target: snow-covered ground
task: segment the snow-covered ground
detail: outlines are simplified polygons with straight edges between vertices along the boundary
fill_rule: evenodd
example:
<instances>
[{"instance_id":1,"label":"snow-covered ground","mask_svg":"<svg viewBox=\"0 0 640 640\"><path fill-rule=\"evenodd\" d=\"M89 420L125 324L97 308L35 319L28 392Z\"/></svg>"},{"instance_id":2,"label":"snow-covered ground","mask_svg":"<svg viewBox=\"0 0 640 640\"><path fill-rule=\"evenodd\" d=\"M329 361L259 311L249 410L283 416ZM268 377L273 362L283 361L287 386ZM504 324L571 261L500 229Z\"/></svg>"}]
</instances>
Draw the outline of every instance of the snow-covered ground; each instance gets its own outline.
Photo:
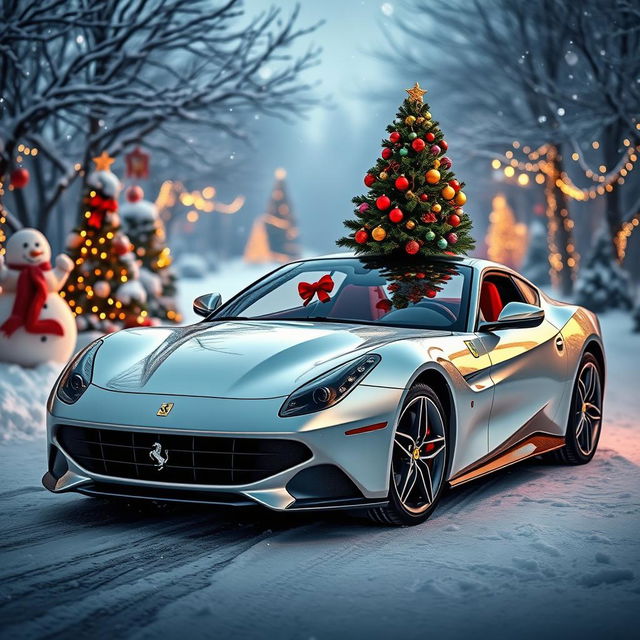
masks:
<instances>
[{"instance_id":1,"label":"snow-covered ground","mask_svg":"<svg viewBox=\"0 0 640 640\"><path fill-rule=\"evenodd\" d=\"M449 493L428 523L409 529L382 529L343 514L312 515L274 514L258 509L214 509L198 506L113 503L74 495L51 496L39 484L46 462L40 408L55 372L45 367L32 372L0 369L0 427L9 437L0 448L0 633L7 638L83 637L100 638L216 637L329 638L350 636L354 638L423 637L443 632L450 638L481 636L530 638L636 638L640 593L640 397L637 388L640 336L631 333L629 317L616 313L602 317L609 367L603 434L596 458L584 467L560 467L533 460ZM206 281L183 281L181 298L188 303L201 292L220 291L225 298L263 272L236 267L212 274Z\"/></svg>"}]
</instances>

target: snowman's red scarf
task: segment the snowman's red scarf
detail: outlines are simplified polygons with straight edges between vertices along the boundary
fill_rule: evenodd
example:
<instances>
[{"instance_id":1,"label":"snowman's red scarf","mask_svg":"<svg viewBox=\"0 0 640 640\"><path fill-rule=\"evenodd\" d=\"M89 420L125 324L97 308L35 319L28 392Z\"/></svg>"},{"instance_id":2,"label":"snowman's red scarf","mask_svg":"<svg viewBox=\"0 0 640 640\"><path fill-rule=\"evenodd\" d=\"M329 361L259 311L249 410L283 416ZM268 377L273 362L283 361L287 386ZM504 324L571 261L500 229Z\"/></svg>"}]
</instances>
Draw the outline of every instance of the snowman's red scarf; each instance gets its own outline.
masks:
<instances>
[{"instance_id":1,"label":"snowman's red scarf","mask_svg":"<svg viewBox=\"0 0 640 640\"><path fill-rule=\"evenodd\" d=\"M24 326L27 333L65 335L62 327L55 319L38 319L45 303L48 294L45 276L43 272L51 270L49 261L38 265L7 265L12 269L19 270L20 274L18 278L16 296L11 314L0 327L0 331L4 331L10 337L17 329Z\"/></svg>"}]
</instances>

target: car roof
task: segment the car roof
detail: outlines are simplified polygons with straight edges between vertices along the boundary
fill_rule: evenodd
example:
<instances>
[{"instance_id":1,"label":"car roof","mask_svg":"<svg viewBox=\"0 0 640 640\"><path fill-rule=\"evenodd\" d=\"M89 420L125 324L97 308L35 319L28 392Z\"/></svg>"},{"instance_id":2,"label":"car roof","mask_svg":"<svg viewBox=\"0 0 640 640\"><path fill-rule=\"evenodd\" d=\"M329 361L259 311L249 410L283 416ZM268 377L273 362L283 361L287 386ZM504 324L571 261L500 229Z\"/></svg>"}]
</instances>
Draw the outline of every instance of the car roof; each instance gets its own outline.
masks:
<instances>
[{"instance_id":1,"label":"car roof","mask_svg":"<svg viewBox=\"0 0 640 640\"><path fill-rule=\"evenodd\" d=\"M431 256L440 261L450 261L455 263L467 265L477 270L481 271L487 268L496 268L510 272L517 273L508 267L499 263L488 260L475 257L463 256L452 256L444 255ZM294 262L302 262L310 260L331 259L338 259L362 257L350 252L342 252L316 256L311 256L293 261ZM365 257L376 257L375 255L367 256Z\"/></svg>"}]
</instances>

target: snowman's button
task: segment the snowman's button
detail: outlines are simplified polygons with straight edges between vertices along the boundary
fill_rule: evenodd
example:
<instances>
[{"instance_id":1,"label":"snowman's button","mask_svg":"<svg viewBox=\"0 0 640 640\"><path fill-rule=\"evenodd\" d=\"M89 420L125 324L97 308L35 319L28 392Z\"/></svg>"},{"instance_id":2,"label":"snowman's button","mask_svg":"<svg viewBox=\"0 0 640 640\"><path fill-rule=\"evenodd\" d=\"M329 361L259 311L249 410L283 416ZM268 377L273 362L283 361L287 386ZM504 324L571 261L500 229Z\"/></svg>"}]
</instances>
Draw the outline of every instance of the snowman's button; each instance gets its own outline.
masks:
<instances>
[{"instance_id":1,"label":"snowman's button","mask_svg":"<svg viewBox=\"0 0 640 640\"><path fill-rule=\"evenodd\" d=\"M47 340L47 336L43 336L45 335L41 336L41 340L42 342L46 342Z\"/></svg>"}]
</instances>

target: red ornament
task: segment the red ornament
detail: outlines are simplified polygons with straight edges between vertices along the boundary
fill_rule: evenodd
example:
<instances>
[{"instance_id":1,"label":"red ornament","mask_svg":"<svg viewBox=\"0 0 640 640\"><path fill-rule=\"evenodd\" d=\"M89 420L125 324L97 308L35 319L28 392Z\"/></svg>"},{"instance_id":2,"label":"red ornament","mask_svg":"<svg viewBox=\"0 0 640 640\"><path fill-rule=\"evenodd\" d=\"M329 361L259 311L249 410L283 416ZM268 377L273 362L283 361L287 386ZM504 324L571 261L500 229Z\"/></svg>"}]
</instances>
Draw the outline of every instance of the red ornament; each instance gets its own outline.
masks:
<instances>
[{"instance_id":1,"label":"red ornament","mask_svg":"<svg viewBox=\"0 0 640 640\"><path fill-rule=\"evenodd\" d=\"M381 155L383 159L388 159L392 157L393 153L393 152L390 148L386 147L382 149Z\"/></svg>"},{"instance_id":2,"label":"red ornament","mask_svg":"<svg viewBox=\"0 0 640 640\"><path fill-rule=\"evenodd\" d=\"M433 144L435 145L432 145L430 151L432 155L437 156L441 153L442 150L441 149L437 144Z\"/></svg>"},{"instance_id":3,"label":"red ornament","mask_svg":"<svg viewBox=\"0 0 640 640\"><path fill-rule=\"evenodd\" d=\"M453 179L449 181L448 182L449 186L451 186L456 192L460 190L461 186L459 182L457 180Z\"/></svg>"},{"instance_id":4,"label":"red ornament","mask_svg":"<svg viewBox=\"0 0 640 640\"><path fill-rule=\"evenodd\" d=\"M427 212L423 214L422 213L421 220L425 223L432 223L437 221L437 218L435 214L431 212Z\"/></svg>"},{"instance_id":5,"label":"red ornament","mask_svg":"<svg viewBox=\"0 0 640 640\"><path fill-rule=\"evenodd\" d=\"M126 174L128 178L145 179L149 177L149 154L144 152L138 147L125 156L126 166Z\"/></svg>"},{"instance_id":6,"label":"red ornament","mask_svg":"<svg viewBox=\"0 0 640 640\"><path fill-rule=\"evenodd\" d=\"M378 209L383 211L387 209L388 209L391 204L391 202L389 198L385 195L381 196L376 199L376 205Z\"/></svg>"},{"instance_id":7,"label":"red ornament","mask_svg":"<svg viewBox=\"0 0 640 640\"><path fill-rule=\"evenodd\" d=\"M425 295L429 298L433 298L436 296L436 292L435 289L431 289L431 288L427 290Z\"/></svg>"},{"instance_id":8,"label":"red ornament","mask_svg":"<svg viewBox=\"0 0 640 640\"><path fill-rule=\"evenodd\" d=\"M397 143L401 138L401 136L399 132L395 131L390 134L389 139L392 143Z\"/></svg>"},{"instance_id":9,"label":"red ornament","mask_svg":"<svg viewBox=\"0 0 640 640\"><path fill-rule=\"evenodd\" d=\"M420 245L414 240L409 240L405 245L405 250L408 254L413 255L417 253L420 249Z\"/></svg>"},{"instance_id":10,"label":"red ornament","mask_svg":"<svg viewBox=\"0 0 640 640\"><path fill-rule=\"evenodd\" d=\"M456 214L451 214L448 218L447 223L448 221L448 224L454 227L460 226L459 225L461 221L460 217Z\"/></svg>"},{"instance_id":11,"label":"red ornament","mask_svg":"<svg viewBox=\"0 0 640 640\"><path fill-rule=\"evenodd\" d=\"M435 135L432 133L430 132L425 135L426 142L433 142L435 139Z\"/></svg>"},{"instance_id":12,"label":"red ornament","mask_svg":"<svg viewBox=\"0 0 640 640\"><path fill-rule=\"evenodd\" d=\"M354 237L355 241L359 244L363 244L367 242L368 240L368 234L366 230L362 229L361 229L356 232Z\"/></svg>"},{"instance_id":13,"label":"red ornament","mask_svg":"<svg viewBox=\"0 0 640 640\"><path fill-rule=\"evenodd\" d=\"M458 241L458 237L456 233L454 232L448 232L450 233L446 234L445 238L449 244L454 244Z\"/></svg>"},{"instance_id":14,"label":"red ornament","mask_svg":"<svg viewBox=\"0 0 640 640\"><path fill-rule=\"evenodd\" d=\"M17 168L11 173L10 180L10 185L15 189L21 189L25 187L28 183L30 179L30 175L28 170L24 168Z\"/></svg>"},{"instance_id":15,"label":"red ornament","mask_svg":"<svg viewBox=\"0 0 640 640\"><path fill-rule=\"evenodd\" d=\"M376 180L375 176L372 174L367 174L364 179L364 182L367 187L371 187Z\"/></svg>"},{"instance_id":16,"label":"red ornament","mask_svg":"<svg viewBox=\"0 0 640 640\"><path fill-rule=\"evenodd\" d=\"M395 181L395 187L400 190L403 191L409 188L409 183L408 179L404 176L399 176Z\"/></svg>"},{"instance_id":17,"label":"red ornament","mask_svg":"<svg viewBox=\"0 0 640 640\"><path fill-rule=\"evenodd\" d=\"M398 222L403 221L402 220L404 216L402 211L398 208L394 208L389 212L388 216L391 222L398 223Z\"/></svg>"},{"instance_id":18,"label":"red ornament","mask_svg":"<svg viewBox=\"0 0 640 640\"><path fill-rule=\"evenodd\" d=\"M122 234L118 234L114 239L112 245L115 252L119 257L131 251L131 243L129 239L126 235Z\"/></svg>"},{"instance_id":19,"label":"red ornament","mask_svg":"<svg viewBox=\"0 0 640 640\"><path fill-rule=\"evenodd\" d=\"M448 148L448 144L444 139L439 142L439 146L440 146L442 150L446 151Z\"/></svg>"},{"instance_id":20,"label":"red ornament","mask_svg":"<svg viewBox=\"0 0 640 640\"><path fill-rule=\"evenodd\" d=\"M128 188L126 192L126 198L128 202L133 203L137 202L143 199L144 195L144 191L141 187L137 185L133 185Z\"/></svg>"},{"instance_id":21,"label":"red ornament","mask_svg":"<svg viewBox=\"0 0 640 640\"><path fill-rule=\"evenodd\" d=\"M443 169L448 169L452 166L452 162L451 159L446 156L445 156L440 159L440 167Z\"/></svg>"},{"instance_id":22,"label":"red ornament","mask_svg":"<svg viewBox=\"0 0 640 640\"><path fill-rule=\"evenodd\" d=\"M427 202L429 198L427 194L424 193L420 195L420 201L425 202Z\"/></svg>"},{"instance_id":23,"label":"red ornament","mask_svg":"<svg viewBox=\"0 0 640 640\"><path fill-rule=\"evenodd\" d=\"M417 138L412 141L411 145L414 151L419 152L423 151L425 149L426 145L425 141L421 138Z\"/></svg>"}]
</instances>

